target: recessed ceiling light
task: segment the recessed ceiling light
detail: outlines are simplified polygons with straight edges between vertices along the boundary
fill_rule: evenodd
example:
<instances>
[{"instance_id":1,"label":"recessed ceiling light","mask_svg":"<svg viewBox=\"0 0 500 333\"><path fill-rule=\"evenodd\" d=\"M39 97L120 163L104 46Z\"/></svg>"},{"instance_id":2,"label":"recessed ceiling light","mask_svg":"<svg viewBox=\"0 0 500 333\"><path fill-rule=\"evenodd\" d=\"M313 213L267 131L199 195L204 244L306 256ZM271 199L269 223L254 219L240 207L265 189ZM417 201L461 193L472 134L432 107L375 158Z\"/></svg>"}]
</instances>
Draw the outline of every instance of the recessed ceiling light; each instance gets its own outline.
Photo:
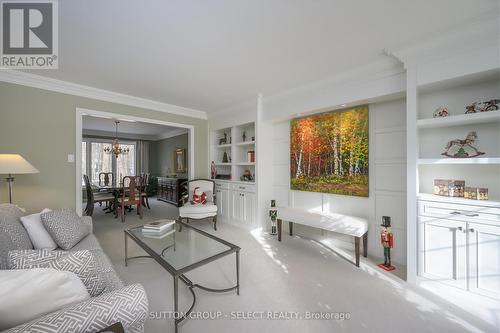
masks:
<instances>
[{"instance_id":1,"label":"recessed ceiling light","mask_svg":"<svg viewBox=\"0 0 500 333\"><path fill-rule=\"evenodd\" d=\"M347 105L345 104L341 104L341 107L345 107Z\"/></svg>"}]
</instances>

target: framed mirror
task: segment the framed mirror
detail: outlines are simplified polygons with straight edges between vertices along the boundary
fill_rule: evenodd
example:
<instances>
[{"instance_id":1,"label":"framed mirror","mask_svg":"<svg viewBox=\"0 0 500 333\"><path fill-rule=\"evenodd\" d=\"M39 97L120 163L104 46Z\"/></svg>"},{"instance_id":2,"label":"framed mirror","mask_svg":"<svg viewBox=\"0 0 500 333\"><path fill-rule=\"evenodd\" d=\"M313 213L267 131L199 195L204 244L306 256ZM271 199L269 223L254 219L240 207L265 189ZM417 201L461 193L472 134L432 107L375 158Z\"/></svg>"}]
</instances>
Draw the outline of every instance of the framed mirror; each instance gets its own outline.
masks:
<instances>
[{"instance_id":1,"label":"framed mirror","mask_svg":"<svg viewBox=\"0 0 500 333\"><path fill-rule=\"evenodd\" d=\"M177 173L185 173L187 172L186 153L186 149L178 148L174 150L174 172Z\"/></svg>"}]
</instances>

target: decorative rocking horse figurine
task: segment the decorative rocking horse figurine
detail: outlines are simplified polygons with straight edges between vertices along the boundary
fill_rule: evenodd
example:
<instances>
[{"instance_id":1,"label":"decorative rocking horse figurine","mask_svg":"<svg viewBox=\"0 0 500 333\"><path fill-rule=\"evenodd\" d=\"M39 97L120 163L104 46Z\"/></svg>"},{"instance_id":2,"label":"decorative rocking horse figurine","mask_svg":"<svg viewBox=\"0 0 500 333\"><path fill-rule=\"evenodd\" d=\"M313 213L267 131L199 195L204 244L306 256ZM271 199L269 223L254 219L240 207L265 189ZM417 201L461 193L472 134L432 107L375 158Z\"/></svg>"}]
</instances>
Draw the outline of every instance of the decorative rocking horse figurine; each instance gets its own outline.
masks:
<instances>
[{"instance_id":1,"label":"decorative rocking horse figurine","mask_svg":"<svg viewBox=\"0 0 500 333\"><path fill-rule=\"evenodd\" d=\"M477 138L477 133L474 131L469 132L465 140L456 139L449 142L448 143L445 148L446 150L441 154L452 158L471 158L479 156L485 154L484 152L480 152L477 148L473 146L473 144Z\"/></svg>"},{"instance_id":2,"label":"decorative rocking horse figurine","mask_svg":"<svg viewBox=\"0 0 500 333\"><path fill-rule=\"evenodd\" d=\"M498 104L500 104L500 99L493 99L488 101L482 102L477 102L473 103L470 105L466 106L466 114L472 113L483 112L499 110L500 108Z\"/></svg>"}]
</instances>

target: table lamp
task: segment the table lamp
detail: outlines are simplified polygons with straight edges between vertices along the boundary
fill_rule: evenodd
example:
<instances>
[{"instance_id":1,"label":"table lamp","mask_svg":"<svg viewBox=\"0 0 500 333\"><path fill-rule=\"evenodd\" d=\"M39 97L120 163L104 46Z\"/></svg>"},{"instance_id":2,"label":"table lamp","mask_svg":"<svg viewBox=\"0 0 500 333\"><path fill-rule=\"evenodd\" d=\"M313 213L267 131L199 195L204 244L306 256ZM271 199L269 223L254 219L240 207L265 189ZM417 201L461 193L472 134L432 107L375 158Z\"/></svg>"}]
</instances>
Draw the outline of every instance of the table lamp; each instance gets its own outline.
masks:
<instances>
[{"instance_id":1,"label":"table lamp","mask_svg":"<svg viewBox=\"0 0 500 333\"><path fill-rule=\"evenodd\" d=\"M8 174L8 177L6 179L9 185L9 203L12 203L12 189L14 178L11 174L29 174L38 173L39 171L34 167L19 154L0 154L0 174Z\"/></svg>"}]
</instances>

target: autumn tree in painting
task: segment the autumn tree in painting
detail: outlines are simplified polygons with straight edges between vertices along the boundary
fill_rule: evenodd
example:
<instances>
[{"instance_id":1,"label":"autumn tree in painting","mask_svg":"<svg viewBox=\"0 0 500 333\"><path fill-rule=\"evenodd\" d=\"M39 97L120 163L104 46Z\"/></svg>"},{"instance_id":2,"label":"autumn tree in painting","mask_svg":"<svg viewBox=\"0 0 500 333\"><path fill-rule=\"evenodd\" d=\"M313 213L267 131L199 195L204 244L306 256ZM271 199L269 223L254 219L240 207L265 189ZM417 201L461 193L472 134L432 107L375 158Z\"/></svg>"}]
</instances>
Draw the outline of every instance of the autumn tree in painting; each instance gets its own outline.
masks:
<instances>
[{"instance_id":1,"label":"autumn tree in painting","mask_svg":"<svg viewBox=\"0 0 500 333\"><path fill-rule=\"evenodd\" d=\"M346 111L327 113L300 119L292 120L290 133L291 139L290 155L291 187L294 190L321 192L361 196L368 196L368 107L363 107Z\"/></svg>"}]
</instances>

